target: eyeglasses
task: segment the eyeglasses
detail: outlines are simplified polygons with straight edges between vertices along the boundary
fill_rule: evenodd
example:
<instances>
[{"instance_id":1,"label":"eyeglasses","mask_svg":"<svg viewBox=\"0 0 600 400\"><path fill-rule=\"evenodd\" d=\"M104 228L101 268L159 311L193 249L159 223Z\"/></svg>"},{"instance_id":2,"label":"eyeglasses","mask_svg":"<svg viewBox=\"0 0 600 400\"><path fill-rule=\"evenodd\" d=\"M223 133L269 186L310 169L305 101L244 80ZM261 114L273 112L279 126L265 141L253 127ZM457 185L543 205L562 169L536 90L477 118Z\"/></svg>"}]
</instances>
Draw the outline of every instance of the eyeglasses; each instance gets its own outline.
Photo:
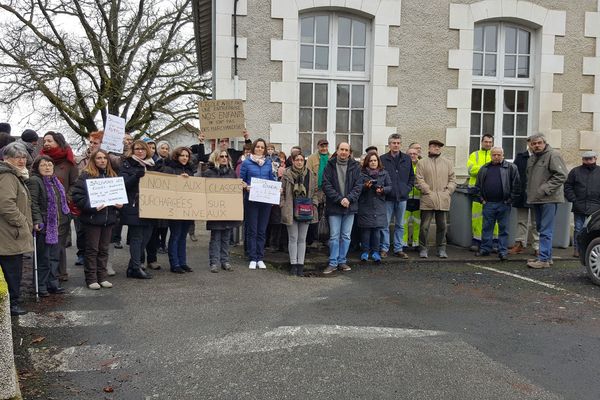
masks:
<instances>
[{"instance_id":1,"label":"eyeglasses","mask_svg":"<svg viewBox=\"0 0 600 400\"><path fill-rule=\"evenodd\" d=\"M219 155L219 158L226 158L224 159L228 158L228 155Z\"/></svg>"}]
</instances>

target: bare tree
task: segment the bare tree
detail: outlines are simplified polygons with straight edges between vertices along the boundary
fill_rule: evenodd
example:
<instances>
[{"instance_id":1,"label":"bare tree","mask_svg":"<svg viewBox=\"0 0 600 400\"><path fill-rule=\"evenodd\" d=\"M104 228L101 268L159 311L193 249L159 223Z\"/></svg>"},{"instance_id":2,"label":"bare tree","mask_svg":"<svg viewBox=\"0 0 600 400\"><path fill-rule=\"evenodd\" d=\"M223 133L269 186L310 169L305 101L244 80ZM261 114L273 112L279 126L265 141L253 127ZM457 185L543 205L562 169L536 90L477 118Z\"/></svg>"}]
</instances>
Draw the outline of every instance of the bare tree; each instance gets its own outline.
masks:
<instances>
[{"instance_id":1,"label":"bare tree","mask_svg":"<svg viewBox=\"0 0 600 400\"><path fill-rule=\"evenodd\" d=\"M58 116L80 136L86 137L90 131L97 130L101 118L103 127L107 114L119 115L127 120L127 131L146 131L152 124L153 136L197 117L197 101L210 95L209 80L199 75L195 55L191 0L1 0L0 8L0 80L3 84L0 96L0 103L10 110L15 104L30 103L30 112L43 120Z\"/></svg>"}]
</instances>

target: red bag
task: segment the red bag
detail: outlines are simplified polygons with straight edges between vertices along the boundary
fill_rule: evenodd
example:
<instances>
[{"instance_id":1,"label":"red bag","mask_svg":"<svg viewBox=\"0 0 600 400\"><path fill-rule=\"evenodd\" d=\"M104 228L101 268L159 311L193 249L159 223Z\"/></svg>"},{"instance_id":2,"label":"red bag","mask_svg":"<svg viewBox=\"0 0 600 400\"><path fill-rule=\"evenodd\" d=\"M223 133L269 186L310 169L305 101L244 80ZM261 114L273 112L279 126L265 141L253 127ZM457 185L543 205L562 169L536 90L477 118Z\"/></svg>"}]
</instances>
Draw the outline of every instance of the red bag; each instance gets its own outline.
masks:
<instances>
[{"instance_id":1,"label":"red bag","mask_svg":"<svg viewBox=\"0 0 600 400\"><path fill-rule=\"evenodd\" d=\"M71 215L75 217L79 217L81 215L81 211L73 201L69 199L67 202L70 210Z\"/></svg>"}]
</instances>

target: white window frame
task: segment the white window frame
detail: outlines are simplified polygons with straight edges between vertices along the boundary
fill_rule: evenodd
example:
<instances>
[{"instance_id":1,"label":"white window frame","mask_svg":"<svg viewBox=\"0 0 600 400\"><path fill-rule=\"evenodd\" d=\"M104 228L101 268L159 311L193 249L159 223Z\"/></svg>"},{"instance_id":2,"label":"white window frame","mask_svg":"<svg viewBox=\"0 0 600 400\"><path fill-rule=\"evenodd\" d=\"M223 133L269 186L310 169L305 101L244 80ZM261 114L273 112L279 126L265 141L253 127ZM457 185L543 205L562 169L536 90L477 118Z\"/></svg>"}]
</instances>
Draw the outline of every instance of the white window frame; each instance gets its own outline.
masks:
<instances>
[{"instance_id":1,"label":"white window frame","mask_svg":"<svg viewBox=\"0 0 600 400\"><path fill-rule=\"evenodd\" d=\"M509 22L482 22L474 26L482 26L495 25L498 31L496 58L496 76L485 76L485 63L483 66L483 76L473 75L472 80L472 89L494 89L496 100L495 107L494 132L481 132L493 134L495 145L502 146L503 138L504 94L504 90L529 91L527 116L528 115L527 133L532 132L534 119L533 112L534 108L535 80L534 67L539 56L536 51L536 32L523 25L514 24ZM527 31L530 35L529 70L529 78L520 78L504 77L505 50L506 32L506 27L510 27ZM474 136L469 129L469 143ZM525 150L515 149L513 156L518 152ZM510 136L515 139L519 136Z\"/></svg>"}]
</instances>

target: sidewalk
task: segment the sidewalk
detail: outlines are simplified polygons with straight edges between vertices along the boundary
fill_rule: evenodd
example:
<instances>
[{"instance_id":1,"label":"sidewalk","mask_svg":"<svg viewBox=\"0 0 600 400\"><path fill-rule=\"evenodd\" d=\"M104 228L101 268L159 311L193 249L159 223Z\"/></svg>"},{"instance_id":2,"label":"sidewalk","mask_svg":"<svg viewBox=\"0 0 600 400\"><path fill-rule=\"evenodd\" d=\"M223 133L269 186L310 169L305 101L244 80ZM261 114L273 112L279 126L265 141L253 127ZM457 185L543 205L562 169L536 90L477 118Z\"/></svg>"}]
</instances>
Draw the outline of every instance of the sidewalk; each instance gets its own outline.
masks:
<instances>
[{"instance_id":1,"label":"sidewalk","mask_svg":"<svg viewBox=\"0 0 600 400\"><path fill-rule=\"evenodd\" d=\"M474 252L458 246L448 245L447 248L448 258L443 259L436 256L435 248L429 248L429 257L425 259L419 258L417 250L411 250L407 252L409 259L406 260L400 259L392 254L383 260L381 264L391 265L396 264L400 265L405 264L409 264L413 265L423 263L450 263L465 262L484 263L495 262L500 263L496 253L486 257L477 257ZM305 260L305 270L321 271L328 264L328 247L323 245L320 249L312 248L307 248ZM267 248L265 252L265 263L276 268L287 268L289 265L289 258L286 246L284 252L271 248ZM572 255L573 251L572 247L564 249L560 248L553 248L553 260L577 261ZM526 263L528 259L534 258L533 249L526 249L522 254L510 255L508 262L513 262ZM350 251L348 255L348 262L350 266L359 265L376 265L373 261L365 262L360 262L360 251ZM243 244L231 247L231 255L244 260Z\"/></svg>"}]
</instances>

